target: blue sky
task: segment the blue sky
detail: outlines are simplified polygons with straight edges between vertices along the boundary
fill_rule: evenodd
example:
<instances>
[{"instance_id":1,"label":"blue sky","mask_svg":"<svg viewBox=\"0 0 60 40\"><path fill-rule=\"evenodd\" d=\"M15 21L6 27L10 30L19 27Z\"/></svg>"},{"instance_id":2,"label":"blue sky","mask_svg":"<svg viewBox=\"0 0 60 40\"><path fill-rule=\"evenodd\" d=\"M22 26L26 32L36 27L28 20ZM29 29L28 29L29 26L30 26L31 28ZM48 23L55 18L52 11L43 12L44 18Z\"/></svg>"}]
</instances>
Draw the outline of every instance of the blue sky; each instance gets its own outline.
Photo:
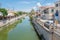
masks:
<instances>
[{"instance_id":1,"label":"blue sky","mask_svg":"<svg viewBox=\"0 0 60 40\"><path fill-rule=\"evenodd\" d=\"M39 6L44 5L42 6L46 5L49 5L55 2L56 1L58 0L0 0L0 7L11 9L23 11L27 11L28 12L33 8L35 8L38 4Z\"/></svg>"}]
</instances>

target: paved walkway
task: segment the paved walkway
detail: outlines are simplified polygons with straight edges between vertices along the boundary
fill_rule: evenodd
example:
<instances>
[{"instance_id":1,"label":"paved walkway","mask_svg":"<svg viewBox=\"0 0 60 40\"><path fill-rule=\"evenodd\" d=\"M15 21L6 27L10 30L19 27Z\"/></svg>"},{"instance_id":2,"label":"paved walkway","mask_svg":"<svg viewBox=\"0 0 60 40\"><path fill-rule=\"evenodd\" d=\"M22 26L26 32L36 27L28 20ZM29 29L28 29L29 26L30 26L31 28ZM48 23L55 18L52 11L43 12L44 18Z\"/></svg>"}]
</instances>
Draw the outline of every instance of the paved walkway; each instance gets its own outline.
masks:
<instances>
[{"instance_id":1,"label":"paved walkway","mask_svg":"<svg viewBox=\"0 0 60 40\"><path fill-rule=\"evenodd\" d=\"M60 35L60 24L57 24L57 28L55 30L56 33Z\"/></svg>"},{"instance_id":2,"label":"paved walkway","mask_svg":"<svg viewBox=\"0 0 60 40\"><path fill-rule=\"evenodd\" d=\"M0 27L4 26L5 25L6 25L11 22L11 23L17 20L18 19L22 18L20 17L25 17L27 15L21 15L21 16L13 18L9 20L6 20L2 21L4 20L0 21Z\"/></svg>"},{"instance_id":3,"label":"paved walkway","mask_svg":"<svg viewBox=\"0 0 60 40\"><path fill-rule=\"evenodd\" d=\"M57 24L57 29L54 29L54 33L55 33L60 36L60 24ZM49 20L43 20L39 18L37 18L38 22L40 19L41 22L45 22Z\"/></svg>"}]
</instances>

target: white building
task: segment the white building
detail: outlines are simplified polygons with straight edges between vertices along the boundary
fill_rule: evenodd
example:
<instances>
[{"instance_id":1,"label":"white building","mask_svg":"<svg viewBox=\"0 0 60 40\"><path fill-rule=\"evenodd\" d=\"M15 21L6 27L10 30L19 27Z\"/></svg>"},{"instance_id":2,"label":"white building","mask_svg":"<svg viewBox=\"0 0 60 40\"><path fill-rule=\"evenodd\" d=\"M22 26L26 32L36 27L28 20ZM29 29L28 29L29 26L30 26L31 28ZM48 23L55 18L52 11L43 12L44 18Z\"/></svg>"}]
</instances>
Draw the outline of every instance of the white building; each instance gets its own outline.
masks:
<instances>
[{"instance_id":1,"label":"white building","mask_svg":"<svg viewBox=\"0 0 60 40\"><path fill-rule=\"evenodd\" d=\"M6 16L14 16L14 11L12 10L8 10L8 15Z\"/></svg>"},{"instance_id":2,"label":"white building","mask_svg":"<svg viewBox=\"0 0 60 40\"><path fill-rule=\"evenodd\" d=\"M53 19L53 15L55 11L54 9L56 8L52 6L47 6L46 10L45 8L46 12L43 12L46 14L46 18L49 19Z\"/></svg>"},{"instance_id":3,"label":"white building","mask_svg":"<svg viewBox=\"0 0 60 40\"><path fill-rule=\"evenodd\" d=\"M56 1L58 2L55 2L55 11L56 9L55 13L58 13L58 21L60 21L60 1Z\"/></svg>"},{"instance_id":4,"label":"white building","mask_svg":"<svg viewBox=\"0 0 60 40\"><path fill-rule=\"evenodd\" d=\"M38 9L40 9L40 13L43 18L42 14L43 16L44 14L44 18L47 19L53 19L52 15L54 14L55 10L54 11L55 7L53 6L43 6Z\"/></svg>"}]
</instances>

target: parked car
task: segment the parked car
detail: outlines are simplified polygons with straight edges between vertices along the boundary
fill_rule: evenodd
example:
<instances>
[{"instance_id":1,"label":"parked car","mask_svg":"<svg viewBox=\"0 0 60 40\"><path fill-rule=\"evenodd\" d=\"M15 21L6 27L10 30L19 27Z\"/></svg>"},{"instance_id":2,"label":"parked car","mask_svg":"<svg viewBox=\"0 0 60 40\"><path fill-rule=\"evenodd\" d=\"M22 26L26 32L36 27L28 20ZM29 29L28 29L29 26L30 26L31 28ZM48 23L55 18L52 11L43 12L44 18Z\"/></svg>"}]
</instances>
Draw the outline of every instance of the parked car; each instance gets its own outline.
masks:
<instances>
[{"instance_id":1,"label":"parked car","mask_svg":"<svg viewBox=\"0 0 60 40\"><path fill-rule=\"evenodd\" d=\"M53 24L53 21L48 21L44 23L44 26L48 28L49 30L50 25Z\"/></svg>"}]
</instances>

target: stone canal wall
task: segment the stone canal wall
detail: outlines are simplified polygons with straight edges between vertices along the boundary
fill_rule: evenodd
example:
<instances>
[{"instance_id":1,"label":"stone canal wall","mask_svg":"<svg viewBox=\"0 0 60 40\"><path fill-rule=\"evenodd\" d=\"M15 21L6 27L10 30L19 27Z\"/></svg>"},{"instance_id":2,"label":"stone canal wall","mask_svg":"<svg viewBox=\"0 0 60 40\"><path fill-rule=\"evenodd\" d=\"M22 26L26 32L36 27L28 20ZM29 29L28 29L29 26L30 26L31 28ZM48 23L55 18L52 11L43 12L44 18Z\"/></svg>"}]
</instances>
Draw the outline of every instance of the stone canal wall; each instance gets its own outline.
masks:
<instances>
[{"instance_id":1,"label":"stone canal wall","mask_svg":"<svg viewBox=\"0 0 60 40\"><path fill-rule=\"evenodd\" d=\"M50 39L51 35L50 32L46 30L43 28L41 28L43 27L34 21L33 22L35 26L34 26L36 29L39 35L40 36L41 36L43 40L51 40L51 37Z\"/></svg>"},{"instance_id":2,"label":"stone canal wall","mask_svg":"<svg viewBox=\"0 0 60 40\"><path fill-rule=\"evenodd\" d=\"M3 28L8 26L14 23L22 18L26 16L27 15L22 15L18 17L16 17L6 21L7 22L3 23L3 20L2 22L3 24L1 25L0 26L0 31L4 29Z\"/></svg>"},{"instance_id":3,"label":"stone canal wall","mask_svg":"<svg viewBox=\"0 0 60 40\"><path fill-rule=\"evenodd\" d=\"M45 25L41 22L39 22L39 23L34 20L32 20L32 22L36 30L39 35L40 36L41 36L43 40L60 40L60 35L59 35L54 31L53 33L52 30L48 29L42 25Z\"/></svg>"}]
</instances>

